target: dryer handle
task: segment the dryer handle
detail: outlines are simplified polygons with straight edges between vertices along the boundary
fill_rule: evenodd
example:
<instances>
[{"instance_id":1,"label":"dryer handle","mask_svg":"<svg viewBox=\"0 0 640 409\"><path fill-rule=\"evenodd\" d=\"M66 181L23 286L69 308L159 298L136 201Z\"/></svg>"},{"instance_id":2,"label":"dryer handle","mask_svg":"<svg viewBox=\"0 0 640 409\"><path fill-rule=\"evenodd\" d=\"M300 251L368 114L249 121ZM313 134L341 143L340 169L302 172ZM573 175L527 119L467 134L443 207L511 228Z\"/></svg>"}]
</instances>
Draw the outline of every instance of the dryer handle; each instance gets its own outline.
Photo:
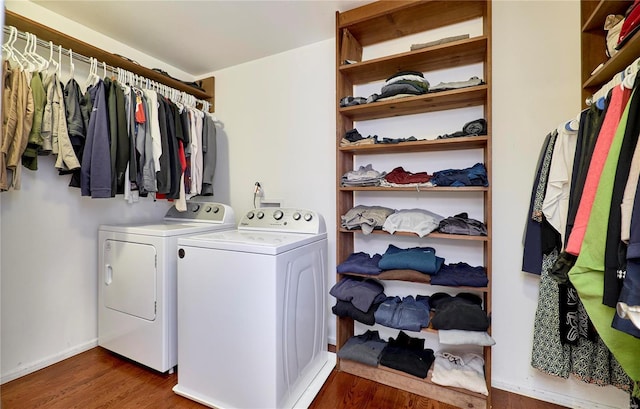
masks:
<instances>
[{"instance_id":1,"label":"dryer handle","mask_svg":"<svg viewBox=\"0 0 640 409\"><path fill-rule=\"evenodd\" d=\"M106 264L105 267L105 272L104 281L106 285L110 285L112 282L113 270L111 265L110 264Z\"/></svg>"}]
</instances>

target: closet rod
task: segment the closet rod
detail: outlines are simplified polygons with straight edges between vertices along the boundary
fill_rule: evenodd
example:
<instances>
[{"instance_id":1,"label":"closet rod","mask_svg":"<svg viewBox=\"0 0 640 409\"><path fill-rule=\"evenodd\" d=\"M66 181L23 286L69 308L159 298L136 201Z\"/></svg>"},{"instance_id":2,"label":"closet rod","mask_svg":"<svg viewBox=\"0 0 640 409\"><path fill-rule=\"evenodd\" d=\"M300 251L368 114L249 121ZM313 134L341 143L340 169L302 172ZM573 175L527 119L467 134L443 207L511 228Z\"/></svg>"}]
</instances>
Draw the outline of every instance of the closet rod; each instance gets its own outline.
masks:
<instances>
[{"instance_id":1,"label":"closet rod","mask_svg":"<svg viewBox=\"0 0 640 409\"><path fill-rule=\"evenodd\" d=\"M5 10L5 25L16 27L19 31L32 33L45 42L51 41L55 44L84 56L92 57L113 67L119 67L150 80L187 93L210 103L210 111L215 112L214 97L215 77L210 77L198 80L204 91L198 89L153 70L140 65L124 57L114 54L67 35L37 22L29 19L9 10Z\"/></svg>"},{"instance_id":2,"label":"closet rod","mask_svg":"<svg viewBox=\"0 0 640 409\"><path fill-rule=\"evenodd\" d=\"M91 58L66 49L52 42L49 43L41 39L37 38L37 45L43 48L50 50L50 53L54 58L56 53L63 54L74 59L78 60L87 64L91 64ZM135 81L141 83L146 83L144 87L158 90L166 96L170 96L185 93L186 95L186 91L180 91L163 84L159 84L155 81L150 80L136 74ZM16 37L26 41L29 41L27 34L20 31L11 26L4 26L4 32L7 36L11 36L12 29L16 29ZM105 72L110 70L114 75L120 68L105 64L107 63L98 62L97 71L98 69L98 74L102 68ZM197 99L194 97L192 101L197 104L199 103L205 110L209 103L207 100ZM63 64L60 60L59 64ZM126 69L124 73L128 73Z\"/></svg>"}]
</instances>

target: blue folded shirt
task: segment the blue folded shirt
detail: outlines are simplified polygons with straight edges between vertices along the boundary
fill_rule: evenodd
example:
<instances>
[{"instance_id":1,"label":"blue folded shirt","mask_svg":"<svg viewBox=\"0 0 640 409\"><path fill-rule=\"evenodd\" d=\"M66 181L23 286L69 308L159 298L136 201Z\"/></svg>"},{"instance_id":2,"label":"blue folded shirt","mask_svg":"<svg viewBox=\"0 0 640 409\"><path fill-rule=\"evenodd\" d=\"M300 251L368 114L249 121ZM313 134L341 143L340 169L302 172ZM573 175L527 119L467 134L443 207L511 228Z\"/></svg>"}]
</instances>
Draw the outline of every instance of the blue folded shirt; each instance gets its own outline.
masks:
<instances>
[{"instance_id":1,"label":"blue folded shirt","mask_svg":"<svg viewBox=\"0 0 640 409\"><path fill-rule=\"evenodd\" d=\"M382 270L403 269L409 269L418 271L427 274L433 274L437 273L444 262L444 258L435 256L435 249L428 247L418 247L406 249L401 249L393 245L389 245L387 250L382 256L377 266Z\"/></svg>"}]
</instances>

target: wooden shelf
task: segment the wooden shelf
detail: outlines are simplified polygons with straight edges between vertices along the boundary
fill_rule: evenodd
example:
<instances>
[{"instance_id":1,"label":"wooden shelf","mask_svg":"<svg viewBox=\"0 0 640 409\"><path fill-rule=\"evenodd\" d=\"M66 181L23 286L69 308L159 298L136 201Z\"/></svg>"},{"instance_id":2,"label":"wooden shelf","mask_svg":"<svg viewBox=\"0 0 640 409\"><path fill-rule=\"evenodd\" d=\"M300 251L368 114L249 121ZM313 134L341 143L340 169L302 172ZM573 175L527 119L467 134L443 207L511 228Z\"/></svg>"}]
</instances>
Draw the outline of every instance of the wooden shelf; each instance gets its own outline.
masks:
<instances>
[{"instance_id":1,"label":"wooden shelf","mask_svg":"<svg viewBox=\"0 0 640 409\"><path fill-rule=\"evenodd\" d=\"M484 149L487 145L489 138L488 136L469 136L467 137L460 137L440 139L411 141L394 144L378 144L347 146L341 146L337 149L342 152L350 152L356 154L380 154L397 153L420 152L456 150L471 149Z\"/></svg>"},{"instance_id":2,"label":"wooden shelf","mask_svg":"<svg viewBox=\"0 0 640 409\"><path fill-rule=\"evenodd\" d=\"M618 14L623 15L627 9L633 2L629 0L622 1L616 0L600 0L599 2L593 1L586 5L586 7L591 7L597 3L595 7L583 23L582 27L582 31L585 32L593 30L604 30L603 23L606 18L609 14Z\"/></svg>"},{"instance_id":3,"label":"wooden shelf","mask_svg":"<svg viewBox=\"0 0 640 409\"><path fill-rule=\"evenodd\" d=\"M483 85L453 90L444 91L413 96L392 100L376 102L348 107L340 108L338 113L355 121L376 119L421 113L432 112L483 105L486 101L488 86Z\"/></svg>"},{"instance_id":4,"label":"wooden shelf","mask_svg":"<svg viewBox=\"0 0 640 409\"><path fill-rule=\"evenodd\" d=\"M423 1L415 0L413 1L383 1L344 12L339 14L337 24L338 31L346 29L357 39L362 47L401 37L481 17L486 14L486 2L482 1Z\"/></svg>"},{"instance_id":5,"label":"wooden shelf","mask_svg":"<svg viewBox=\"0 0 640 409\"><path fill-rule=\"evenodd\" d=\"M354 86L385 80L399 71L431 72L478 64L482 64L484 85L423 94L347 107L336 106L336 175L343 175L352 169L358 155L393 154L398 167L409 159L394 154L480 150L489 176L491 168L491 1L407 0L374 2L345 12L336 12L336 100L346 96L355 96ZM487 121L488 135L411 141L392 144L339 145L345 133L357 126L354 122L452 110L467 107L482 107L483 117ZM375 186L367 187L341 186L338 179L336 190L336 220L360 202L362 195L357 192L380 192L400 206L408 200L406 192L433 193L447 193L445 200L454 200L448 192L465 193L482 198L483 214L489 236L456 235L433 232L422 238L426 239L463 240L455 247L476 254L481 251L489 282L487 287L437 286L441 291L454 292L461 290L482 293L486 313L491 314L491 277L492 255L491 226L492 186L444 187L393 187ZM455 388L434 385L429 379L422 379L385 367L370 367L348 360L338 359L338 369L397 388L428 397L462 408L491 408L491 397ZM482 26L482 32L474 37L363 61L363 49L368 46L412 34L425 33L424 42L434 38L432 30L459 23L466 23L452 28L450 35L465 34L464 28ZM350 230L341 227L338 220L336 240L336 252L337 264L342 263L354 250L356 243L367 242L361 229ZM350 275L411 283L431 285L431 276L412 270L387 270L377 275L337 274L336 281ZM353 318L337 317L336 347L338 351L355 332ZM408 237L416 241L419 235L408 232L397 232L393 234L377 229L370 234L374 241L393 242L397 236ZM486 379L491 380L491 348L486 346L483 351ZM437 330L424 327L421 332L432 340ZM411 126L420 127L429 126L428 120L419 125L411 122ZM342 64L346 59L356 61L352 64ZM430 115L436 122L441 115ZM382 121L391 124L395 121ZM473 155L478 152L465 152Z\"/></svg>"},{"instance_id":6,"label":"wooden shelf","mask_svg":"<svg viewBox=\"0 0 640 409\"><path fill-rule=\"evenodd\" d=\"M488 236L480 236L462 235L433 232L423 237L424 238L441 238L454 240L477 241L481 242L488 241ZM415 237L419 236L417 234L409 232L396 232L392 234L382 230L374 230L369 234L382 235L407 236ZM340 228L339 232L344 233L361 234L365 234L359 229L350 230L348 229Z\"/></svg>"},{"instance_id":7,"label":"wooden shelf","mask_svg":"<svg viewBox=\"0 0 640 409\"><path fill-rule=\"evenodd\" d=\"M40 40L51 41L55 44L78 53L87 57L93 57L111 66L121 68L149 79L195 96L196 98L210 102L211 106L210 111L214 111L214 102L215 77L210 77L202 80L202 87L204 91L164 75L152 69L140 65L130 60L104 50L29 19L11 11L5 9L5 25L16 27L19 31L34 33Z\"/></svg>"},{"instance_id":8,"label":"wooden shelf","mask_svg":"<svg viewBox=\"0 0 640 409\"><path fill-rule=\"evenodd\" d=\"M586 80L583 85L583 88L588 89L599 87L607 82L616 74L622 71L640 56L640 30L625 44L621 50L608 60L606 62L598 71Z\"/></svg>"},{"instance_id":9,"label":"wooden shelf","mask_svg":"<svg viewBox=\"0 0 640 409\"><path fill-rule=\"evenodd\" d=\"M354 375L373 380L380 383L407 391L422 396L434 398L440 401L460 408L471 409L488 409L487 396L460 388L444 387L431 382L431 369L426 379L422 379L403 372L399 371L384 366L372 367L350 360L340 359L340 370Z\"/></svg>"},{"instance_id":10,"label":"wooden shelf","mask_svg":"<svg viewBox=\"0 0 640 409\"><path fill-rule=\"evenodd\" d=\"M342 275L353 276L368 278L374 278L380 280L403 281L426 284L431 284L431 276L427 274L415 270L401 269L399 270L387 270L383 271L379 274L374 275L370 274L350 273L341 273ZM472 291L488 292L488 287L455 286L441 286L444 287Z\"/></svg>"},{"instance_id":11,"label":"wooden shelf","mask_svg":"<svg viewBox=\"0 0 640 409\"><path fill-rule=\"evenodd\" d=\"M340 187L339 190L342 191L382 191L386 192L390 191L407 192L479 192L485 192L490 189L487 187L472 186L462 187L452 187L446 186L440 187L436 186L432 187L424 186L426 187L395 187L373 186L368 187Z\"/></svg>"},{"instance_id":12,"label":"wooden shelf","mask_svg":"<svg viewBox=\"0 0 640 409\"><path fill-rule=\"evenodd\" d=\"M424 72L443 69L476 63L484 61L488 42L486 36L472 38L399 54L384 57L348 65L343 65L339 68L339 72L355 85L386 79L397 72L410 70Z\"/></svg>"}]
</instances>

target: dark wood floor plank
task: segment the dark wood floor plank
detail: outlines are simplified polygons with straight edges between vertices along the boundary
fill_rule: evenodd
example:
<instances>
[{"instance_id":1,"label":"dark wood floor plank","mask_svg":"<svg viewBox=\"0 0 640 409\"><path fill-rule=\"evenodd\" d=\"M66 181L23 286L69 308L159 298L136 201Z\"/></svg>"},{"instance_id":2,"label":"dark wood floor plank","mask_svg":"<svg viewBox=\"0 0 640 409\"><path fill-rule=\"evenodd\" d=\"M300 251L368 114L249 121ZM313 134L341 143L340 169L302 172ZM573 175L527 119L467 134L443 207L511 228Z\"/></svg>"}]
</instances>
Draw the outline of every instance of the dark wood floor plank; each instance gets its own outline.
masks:
<instances>
[{"instance_id":1,"label":"dark wood floor plank","mask_svg":"<svg viewBox=\"0 0 640 409\"><path fill-rule=\"evenodd\" d=\"M177 374L162 374L98 347L0 386L1 409L201 409L206 407L176 394L171 389L177 382ZM334 371L308 409L457 409L453 406L399 390L342 372ZM493 389L493 409L567 409L560 406Z\"/></svg>"}]
</instances>

